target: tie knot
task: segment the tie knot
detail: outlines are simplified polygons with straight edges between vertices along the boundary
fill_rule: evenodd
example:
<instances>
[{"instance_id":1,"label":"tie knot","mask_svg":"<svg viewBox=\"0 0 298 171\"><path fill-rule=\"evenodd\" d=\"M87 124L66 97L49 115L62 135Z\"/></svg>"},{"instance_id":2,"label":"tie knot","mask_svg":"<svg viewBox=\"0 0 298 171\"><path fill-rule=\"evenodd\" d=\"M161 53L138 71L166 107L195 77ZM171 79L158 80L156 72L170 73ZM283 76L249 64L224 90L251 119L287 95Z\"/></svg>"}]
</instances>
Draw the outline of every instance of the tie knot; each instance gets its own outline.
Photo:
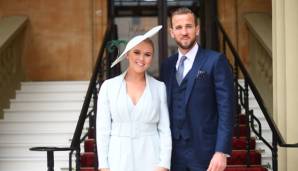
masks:
<instances>
[{"instance_id":1,"label":"tie knot","mask_svg":"<svg viewBox=\"0 0 298 171\"><path fill-rule=\"evenodd\" d=\"M186 56L182 56L180 60L180 63L185 61L187 58Z\"/></svg>"}]
</instances>

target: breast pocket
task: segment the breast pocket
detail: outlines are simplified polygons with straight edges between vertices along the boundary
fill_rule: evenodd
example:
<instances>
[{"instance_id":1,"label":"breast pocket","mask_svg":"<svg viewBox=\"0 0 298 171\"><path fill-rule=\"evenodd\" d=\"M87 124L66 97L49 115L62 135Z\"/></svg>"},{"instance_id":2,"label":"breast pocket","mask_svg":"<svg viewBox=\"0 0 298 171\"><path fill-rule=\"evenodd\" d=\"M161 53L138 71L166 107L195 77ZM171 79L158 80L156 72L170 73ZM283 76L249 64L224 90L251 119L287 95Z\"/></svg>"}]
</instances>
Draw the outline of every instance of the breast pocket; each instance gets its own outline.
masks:
<instances>
[{"instance_id":1,"label":"breast pocket","mask_svg":"<svg viewBox=\"0 0 298 171\"><path fill-rule=\"evenodd\" d=\"M198 77L195 79L195 83L194 87L197 89L201 89L212 88L213 86L211 78L210 79L209 75L205 75L207 76L202 77L204 78Z\"/></svg>"}]
</instances>

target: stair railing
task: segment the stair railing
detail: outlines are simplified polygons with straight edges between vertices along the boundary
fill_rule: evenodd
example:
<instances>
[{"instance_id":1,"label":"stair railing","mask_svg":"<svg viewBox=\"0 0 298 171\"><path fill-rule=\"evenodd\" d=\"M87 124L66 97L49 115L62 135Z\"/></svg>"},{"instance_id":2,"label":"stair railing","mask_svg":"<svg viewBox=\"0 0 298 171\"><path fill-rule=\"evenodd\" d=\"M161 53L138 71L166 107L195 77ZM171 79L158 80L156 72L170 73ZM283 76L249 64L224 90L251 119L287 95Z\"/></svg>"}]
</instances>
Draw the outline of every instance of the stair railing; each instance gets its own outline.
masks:
<instances>
[{"instance_id":1,"label":"stair railing","mask_svg":"<svg viewBox=\"0 0 298 171\"><path fill-rule=\"evenodd\" d=\"M21 81L25 80L25 73L23 69L22 62L23 50L25 46L26 28L28 24L29 19L25 16L4 16L0 18L0 95L1 93L0 100L0 119L3 119L4 114L3 109L9 107L9 99L15 96L15 90L20 88Z\"/></svg>"},{"instance_id":2,"label":"stair railing","mask_svg":"<svg viewBox=\"0 0 298 171\"><path fill-rule=\"evenodd\" d=\"M243 108L245 113L245 122L249 125L251 129L250 131L249 127L246 131L247 142L246 151L247 149L246 163L247 167L250 167L250 144L251 130L252 130L257 137L271 150L272 156L272 171L278 171L278 157L277 153L278 151L277 146L283 147L287 147L298 148L298 143L291 144L287 144L284 140L279 130L264 104L263 100L261 96L244 65L242 62L240 57L233 45L228 35L219 20L217 18L216 22L219 30L222 36L222 42L223 52L226 56L227 45L232 54L233 60L233 64L232 68L234 75L235 95L238 103L237 108L237 113L241 112L241 108ZM260 121L255 115L253 110L249 106L249 90L251 91L255 98L272 132L272 143L271 143L263 137L262 130L262 126ZM235 133L239 138L240 118L239 114L235 119L237 128ZM244 86L239 83L240 74L244 81Z\"/></svg>"},{"instance_id":3,"label":"stair railing","mask_svg":"<svg viewBox=\"0 0 298 171\"><path fill-rule=\"evenodd\" d=\"M115 54L108 52L106 47L109 41L117 38L117 28L115 24L110 21L106 30L105 33L102 45L99 52L98 56L89 84L82 107L76 127L72 138L70 147L33 147L29 150L36 151L47 151L47 161L48 171L54 171L54 151L70 151L69 156L69 171L72 171L72 157L75 152L76 171L79 171L81 167L80 157L81 149L81 144L88 136L92 136L95 140L95 145L96 143L96 137L95 133L96 125L97 97L99 90L101 85L104 80L113 76L119 73L119 66L117 66L111 71L109 67L112 61L114 60ZM94 146L95 156L94 169L97 170L97 160L96 145ZM89 120L88 128L88 132L84 132L84 126L87 120Z\"/></svg>"},{"instance_id":4,"label":"stair railing","mask_svg":"<svg viewBox=\"0 0 298 171\"><path fill-rule=\"evenodd\" d=\"M119 66L116 66L112 71L110 68L111 63L114 59L117 54L108 50L107 46L108 46L110 41L117 39L117 29L116 25L112 22L110 22L106 31L104 38L103 43L100 49L95 67L92 75L82 108L72 140L70 148L71 148L70 155L69 163L70 167L68 168L72 168L71 164L73 152L76 152L76 170L79 171L80 169L80 144L84 142L84 141L88 136L92 136L95 140L95 144L94 148L95 156L94 169L97 170L98 163L97 162L96 134L96 121L97 105L98 93L101 85L103 81L116 75L119 74L120 70ZM87 133L82 135L85 123L88 118L89 120L89 125Z\"/></svg>"}]
</instances>

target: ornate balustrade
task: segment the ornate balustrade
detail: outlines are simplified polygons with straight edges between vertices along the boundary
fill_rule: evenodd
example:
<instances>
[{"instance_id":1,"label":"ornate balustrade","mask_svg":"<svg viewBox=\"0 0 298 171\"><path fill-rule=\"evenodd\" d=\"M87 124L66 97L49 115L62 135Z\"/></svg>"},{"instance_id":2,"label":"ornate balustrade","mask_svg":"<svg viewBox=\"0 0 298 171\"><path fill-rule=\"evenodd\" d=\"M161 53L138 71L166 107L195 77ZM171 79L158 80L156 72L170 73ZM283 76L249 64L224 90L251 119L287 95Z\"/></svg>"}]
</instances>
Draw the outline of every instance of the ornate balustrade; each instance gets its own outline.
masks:
<instances>
[{"instance_id":1,"label":"ornate balustrade","mask_svg":"<svg viewBox=\"0 0 298 171\"><path fill-rule=\"evenodd\" d=\"M24 33L25 28L27 19L27 17L15 16L11 16L9 17L4 17L0 18L0 118L4 117L3 116L3 109L8 107L9 103L9 99L13 97L15 91L20 85L20 81L24 79L24 73L22 67L22 54L25 34Z\"/></svg>"},{"instance_id":2,"label":"ornate balustrade","mask_svg":"<svg viewBox=\"0 0 298 171\"><path fill-rule=\"evenodd\" d=\"M248 70L251 75L252 79L258 88L266 106L269 112L269 113L273 113L273 87L272 80L273 76L272 65L272 19L270 15L265 13L253 13L245 15L245 19L248 27L249 33L249 63L247 67Z\"/></svg>"}]
</instances>

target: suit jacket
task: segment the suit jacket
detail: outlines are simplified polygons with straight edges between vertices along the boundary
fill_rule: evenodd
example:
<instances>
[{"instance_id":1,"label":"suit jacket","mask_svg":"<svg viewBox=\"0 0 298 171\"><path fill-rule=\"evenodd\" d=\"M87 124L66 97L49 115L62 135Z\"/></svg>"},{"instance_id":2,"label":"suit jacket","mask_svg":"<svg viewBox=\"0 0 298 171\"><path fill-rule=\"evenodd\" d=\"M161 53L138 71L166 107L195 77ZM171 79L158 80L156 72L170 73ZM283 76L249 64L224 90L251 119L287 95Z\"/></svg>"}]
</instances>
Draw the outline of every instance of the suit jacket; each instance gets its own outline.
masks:
<instances>
[{"instance_id":1,"label":"suit jacket","mask_svg":"<svg viewBox=\"0 0 298 171\"><path fill-rule=\"evenodd\" d=\"M152 171L157 166L168 168L170 168L171 152L172 144L170 131L168 110L166 98L166 89L164 83L161 82L146 74L146 86L142 96L140 98L135 106L133 106L132 102L126 91L126 84L124 78L126 71L121 75L105 81L102 85L99 93L97 117L97 141L99 168L109 168L113 171L121 171L125 170L132 171L137 171L141 170L148 171Z\"/></svg>"},{"instance_id":2,"label":"suit jacket","mask_svg":"<svg viewBox=\"0 0 298 171\"><path fill-rule=\"evenodd\" d=\"M231 144L233 128L234 100L233 81L233 77L227 61L223 54L208 50L199 47L199 49L196 55L192 68L189 72L190 76L187 82L187 86L185 94L184 103L186 112L185 113L185 119L187 119L190 125L191 130L189 130L193 141L193 145L196 151L201 157L200 164L208 164L215 151L222 152L226 154L231 154ZM171 107L172 83L173 79L176 79L175 74L175 67L178 57L178 53L169 57L162 63L160 76L161 80L165 82L167 91L167 95L169 110ZM170 119L172 114L170 110ZM172 127L176 125L171 125Z\"/></svg>"}]
</instances>

